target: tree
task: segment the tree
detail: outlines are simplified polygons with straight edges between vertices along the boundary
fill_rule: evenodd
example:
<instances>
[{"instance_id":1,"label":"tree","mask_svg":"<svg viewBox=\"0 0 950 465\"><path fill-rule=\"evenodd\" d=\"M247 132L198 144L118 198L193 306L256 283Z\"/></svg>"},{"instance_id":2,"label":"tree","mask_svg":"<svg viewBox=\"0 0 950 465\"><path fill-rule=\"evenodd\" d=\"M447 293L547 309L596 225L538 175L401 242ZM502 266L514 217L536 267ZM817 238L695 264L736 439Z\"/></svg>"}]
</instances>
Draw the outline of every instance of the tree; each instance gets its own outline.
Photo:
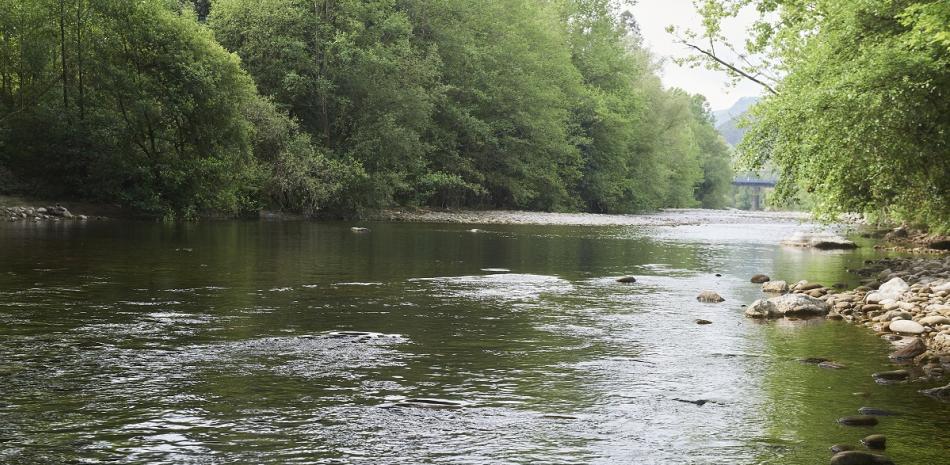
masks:
<instances>
[{"instance_id":1,"label":"tree","mask_svg":"<svg viewBox=\"0 0 950 465\"><path fill-rule=\"evenodd\" d=\"M950 97L950 5L940 1L876 0L857 2L813 0L759 1L704 1L707 28L704 36L714 41L721 19L737 14L741 7L753 7L763 16L752 28L748 42L751 50L773 58L774 68L783 77L770 95L752 110L753 125L740 147L745 164L756 168L771 159L781 175L780 193L790 198L800 190L813 194L819 213L829 216L843 212L861 212L877 217L920 223L941 232L950 229Z\"/></svg>"}]
</instances>

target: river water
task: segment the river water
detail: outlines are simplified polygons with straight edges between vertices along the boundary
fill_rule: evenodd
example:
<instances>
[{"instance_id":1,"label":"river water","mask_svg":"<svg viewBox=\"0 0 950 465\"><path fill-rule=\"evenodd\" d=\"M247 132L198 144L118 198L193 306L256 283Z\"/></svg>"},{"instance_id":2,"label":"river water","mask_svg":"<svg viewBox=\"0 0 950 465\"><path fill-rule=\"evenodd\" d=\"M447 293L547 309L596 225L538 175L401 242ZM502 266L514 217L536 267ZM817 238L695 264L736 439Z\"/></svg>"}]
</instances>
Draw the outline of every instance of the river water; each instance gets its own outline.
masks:
<instances>
[{"instance_id":1,"label":"river water","mask_svg":"<svg viewBox=\"0 0 950 465\"><path fill-rule=\"evenodd\" d=\"M779 247L777 240L805 227L799 220L706 212L703 218L618 226L522 225L458 225L415 223L364 223L370 233L352 233L349 223L236 221L170 225L147 222L15 223L0 225L0 463L154 463L501 464L827 464L831 443L853 443L873 432L888 435L888 454L899 464L948 464L949 406L916 393L934 382L877 386L869 374L888 368L889 344L864 328L829 320L758 322L743 317L741 307L762 295L748 277L761 272L778 279L857 283L845 270L878 255L868 246L853 252L819 252ZM898 411L873 428L842 427L835 422L864 405ZM826 357L848 366L830 371L796 361L802 357ZM415 397L457 401L462 408L433 408L404 401ZM704 289L716 290L727 300L719 305L698 303L695 294ZM638 283L622 286L615 278L636 275ZM707 400L702 406L680 400ZM714 322L697 326L697 317Z\"/></svg>"}]
</instances>

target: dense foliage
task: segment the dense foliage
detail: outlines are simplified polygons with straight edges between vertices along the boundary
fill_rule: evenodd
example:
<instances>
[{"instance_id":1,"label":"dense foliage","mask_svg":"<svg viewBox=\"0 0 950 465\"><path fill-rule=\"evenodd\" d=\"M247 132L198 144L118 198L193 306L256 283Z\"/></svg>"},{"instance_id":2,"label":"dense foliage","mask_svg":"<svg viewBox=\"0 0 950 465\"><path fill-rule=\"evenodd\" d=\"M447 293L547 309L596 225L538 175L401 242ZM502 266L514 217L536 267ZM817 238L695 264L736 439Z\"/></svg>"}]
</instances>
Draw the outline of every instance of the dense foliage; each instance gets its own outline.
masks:
<instances>
[{"instance_id":1,"label":"dense foliage","mask_svg":"<svg viewBox=\"0 0 950 465\"><path fill-rule=\"evenodd\" d=\"M639 43L635 22L610 0L199 0L0 0L0 190L25 190L46 195L104 199L171 216L277 208L310 213L329 210L348 212L397 205L457 206L624 212L671 206L723 207L731 171L728 150L715 132L704 98L661 88L652 56Z\"/></svg>"},{"instance_id":2,"label":"dense foliage","mask_svg":"<svg viewBox=\"0 0 950 465\"><path fill-rule=\"evenodd\" d=\"M895 0L840 1L824 0L734 0L703 2L708 24L707 35L715 40L720 22L745 7L755 7L763 16L752 29L751 51L760 54L780 78L774 93L753 109L751 128L740 148L748 165L760 166L770 160L781 173L785 197L808 193L821 213L862 212L876 217L914 222L939 230L950 230L950 2Z\"/></svg>"}]
</instances>

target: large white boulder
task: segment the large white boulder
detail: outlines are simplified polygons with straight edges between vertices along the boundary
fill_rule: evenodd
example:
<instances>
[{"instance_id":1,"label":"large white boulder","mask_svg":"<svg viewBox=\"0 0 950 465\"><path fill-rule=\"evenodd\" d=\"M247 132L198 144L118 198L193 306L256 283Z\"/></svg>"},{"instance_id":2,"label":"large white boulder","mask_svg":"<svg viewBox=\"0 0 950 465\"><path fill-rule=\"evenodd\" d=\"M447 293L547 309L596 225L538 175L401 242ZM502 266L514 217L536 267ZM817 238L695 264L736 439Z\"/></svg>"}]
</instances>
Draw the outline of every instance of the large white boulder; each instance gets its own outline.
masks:
<instances>
[{"instance_id":1,"label":"large white boulder","mask_svg":"<svg viewBox=\"0 0 950 465\"><path fill-rule=\"evenodd\" d=\"M896 277L883 284L875 291L867 294L866 299L867 303L882 303L889 300L893 301L897 301L903 293L909 291L910 287L903 279Z\"/></svg>"},{"instance_id":2,"label":"large white boulder","mask_svg":"<svg viewBox=\"0 0 950 465\"><path fill-rule=\"evenodd\" d=\"M791 316L821 316L825 315L830 311L830 307L826 302L819 299L802 294L787 294L781 296L765 299L756 300L753 304L749 306L745 312L746 316L754 318L777 318Z\"/></svg>"}]
</instances>

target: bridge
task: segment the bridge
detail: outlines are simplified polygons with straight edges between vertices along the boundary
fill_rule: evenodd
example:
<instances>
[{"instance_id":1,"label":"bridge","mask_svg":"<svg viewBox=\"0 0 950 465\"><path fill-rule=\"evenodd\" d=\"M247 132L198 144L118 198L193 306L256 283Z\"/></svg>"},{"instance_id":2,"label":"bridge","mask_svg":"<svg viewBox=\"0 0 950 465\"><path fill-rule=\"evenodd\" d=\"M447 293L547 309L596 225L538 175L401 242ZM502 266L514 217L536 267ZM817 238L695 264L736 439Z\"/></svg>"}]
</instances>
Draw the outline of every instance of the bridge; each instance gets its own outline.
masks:
<instances>
[{"instance_id":1,"label":"bridge","mask_svg":"<svg viewBox=\"0 0 950 465\"><path fill-rule=\"evenodd\" d=\"M733 185L743 187L752 187L752 210L760 210L762 207L762 202L763 198L762 191L763 188L774 188L777 182L777 178L762 178L750 176L741 176L733 178L732 182Z\"/></svg>"},{"instance_id":2,"label":"bridge","mask_svg":"<svg viewBox=\"0 0 950 465\"><path fill-rule=\"evenodd\" d=\"M745 177L735 177L732 182L733 185L739 186L762 187L775 187L777 182L777 178L762 178L747 176Z\"/></svg>"}]
</instances>

